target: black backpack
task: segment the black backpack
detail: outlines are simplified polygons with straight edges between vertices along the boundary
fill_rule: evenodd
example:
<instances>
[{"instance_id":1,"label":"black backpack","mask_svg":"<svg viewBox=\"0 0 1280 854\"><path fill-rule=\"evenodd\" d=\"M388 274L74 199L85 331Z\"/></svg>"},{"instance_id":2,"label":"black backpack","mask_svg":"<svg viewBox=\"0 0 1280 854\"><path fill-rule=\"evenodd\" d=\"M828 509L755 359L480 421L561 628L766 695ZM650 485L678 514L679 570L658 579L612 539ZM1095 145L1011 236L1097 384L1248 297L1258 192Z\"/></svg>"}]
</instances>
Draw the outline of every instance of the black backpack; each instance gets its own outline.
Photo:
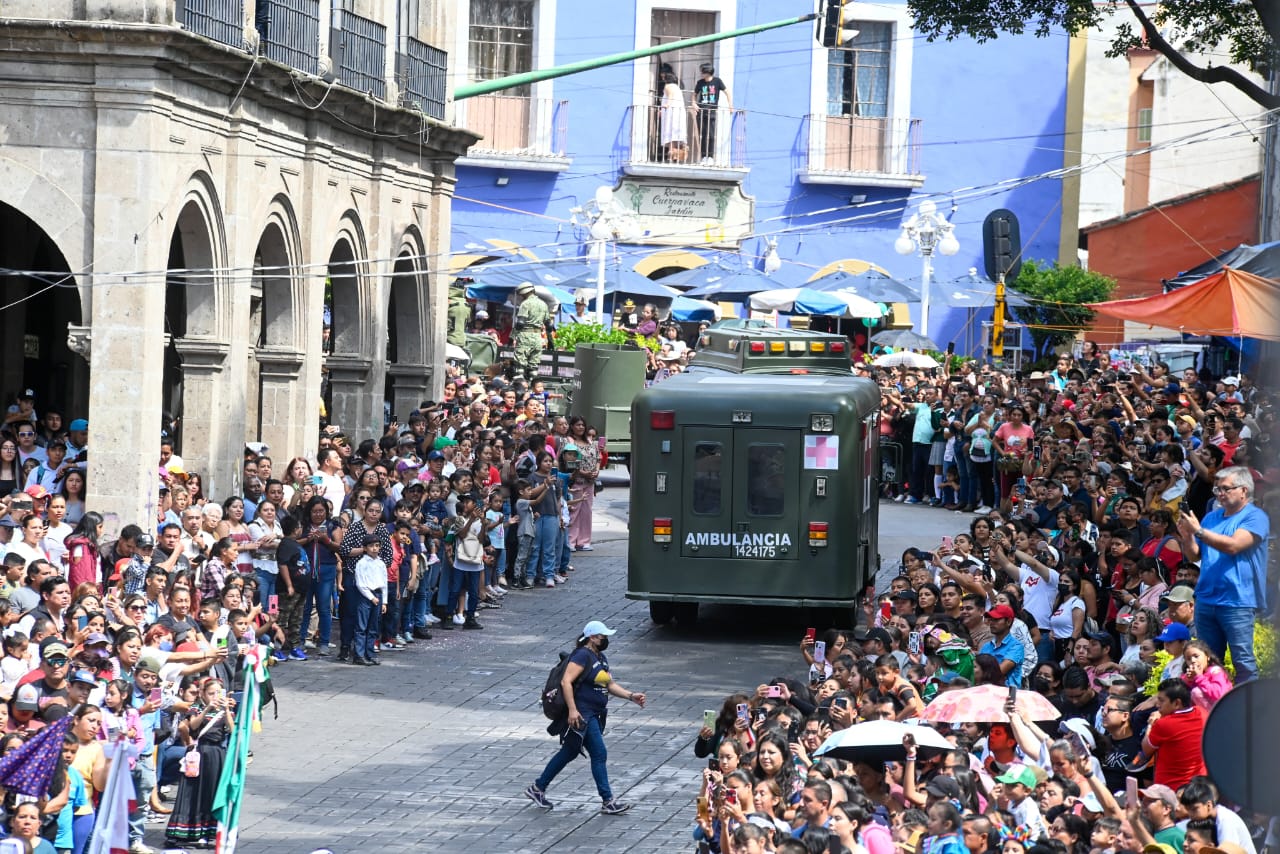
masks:
<instances>
[{"instance_id":1,"label":"black backpack","mask_svg":"<svg viewBox=\"0 0 1280 854\"><path fill-rule=\"evenodd\" d=\"M540 697L544 716L551 721L566 719L568 715L568 707L567 702L561 690L562 680L570 660L570 654L562 651L559 655L558 663L550 670ZM576 686L587 672L585 668L572 685Z\"/></svg>"}]
</instances>

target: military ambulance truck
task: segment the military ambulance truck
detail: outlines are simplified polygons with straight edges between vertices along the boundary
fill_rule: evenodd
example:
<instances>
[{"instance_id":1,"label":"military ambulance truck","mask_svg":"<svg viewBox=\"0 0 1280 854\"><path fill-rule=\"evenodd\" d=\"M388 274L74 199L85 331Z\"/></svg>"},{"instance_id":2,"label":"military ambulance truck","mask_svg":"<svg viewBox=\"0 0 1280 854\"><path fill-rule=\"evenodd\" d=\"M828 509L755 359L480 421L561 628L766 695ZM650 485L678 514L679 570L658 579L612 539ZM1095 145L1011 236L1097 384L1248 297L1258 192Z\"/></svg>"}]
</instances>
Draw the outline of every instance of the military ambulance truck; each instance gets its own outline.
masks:
<instances>
[{"instance_id":1,"label":"military ambulance truck","mask_svg":"<svg viewBox=\"0 0 1280 854\"><path fill-rule=\"evenodd\" d=\"M835 335L769 328L731 328L706 331L689 370L638 393L631 414L632 456L627 598L649 601L653 621L693 624L700 603L790 606L800 608L853 609L877 566L879 390L874 382L851 375L847 340Z\"/></svg>"}]
</instances>

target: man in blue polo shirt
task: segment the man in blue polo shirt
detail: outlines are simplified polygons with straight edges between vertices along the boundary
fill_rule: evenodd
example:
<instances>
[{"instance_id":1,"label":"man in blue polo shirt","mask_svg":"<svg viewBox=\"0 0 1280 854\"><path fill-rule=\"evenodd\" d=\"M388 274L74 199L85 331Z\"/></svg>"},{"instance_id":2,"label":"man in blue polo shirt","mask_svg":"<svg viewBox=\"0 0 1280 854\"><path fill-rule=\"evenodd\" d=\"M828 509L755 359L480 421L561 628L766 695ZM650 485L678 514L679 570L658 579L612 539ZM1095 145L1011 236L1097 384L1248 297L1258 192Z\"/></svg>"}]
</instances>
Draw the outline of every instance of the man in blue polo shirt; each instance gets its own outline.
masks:
<instances>
[{"instance_id":1,"label":"man in blue polo shirt","mask_svg":"<svg viewBox=\"0 0 1280 854\"><path fill-rule=\"evenodd\" d=\"M1195 628L1197 636L1206 643L1219 658L1224 658L1229 647L1237 685L1257 678L1257 665L1253 647L1253 627L1256 614L1268 608L1266 581L1268 554L1269 520L1266 513L1253 504L1254 480L1246 467L1228 467L1217 472L1213 492L1218 506L1206 515L1202 523L1184 506L1178 524L1184 556L1189 560L1200 560L1201 572L1195 588Z\"/></svg>"},{"instance_id":2,"label":"man in blue polo shirt","mask_svg":"<svg viewBox=\"0 0 1280 854\"><path fill-rule=\"evenodd\" d=\"M989 654L995 657L999 663L1002 674L1005 678L1005 684L1011 687L1020 687L1022 682L1022 665L1024 657L1024 646L1009 633L1016 615L1010 606L1001 604L986 612L987 623L994 637L980 648L980 654Z\"/></svg>"}]
</instances>

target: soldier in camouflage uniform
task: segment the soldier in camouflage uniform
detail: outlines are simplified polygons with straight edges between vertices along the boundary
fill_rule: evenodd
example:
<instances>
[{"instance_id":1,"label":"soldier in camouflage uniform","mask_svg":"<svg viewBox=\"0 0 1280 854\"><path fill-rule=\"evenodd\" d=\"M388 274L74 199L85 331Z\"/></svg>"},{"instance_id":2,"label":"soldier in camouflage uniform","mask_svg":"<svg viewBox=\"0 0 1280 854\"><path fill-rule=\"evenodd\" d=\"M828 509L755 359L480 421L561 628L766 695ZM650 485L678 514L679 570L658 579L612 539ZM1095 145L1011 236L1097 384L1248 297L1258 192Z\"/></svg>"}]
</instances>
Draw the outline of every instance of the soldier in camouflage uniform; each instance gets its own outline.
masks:
<instances>
[{"instance_id":1,"label":"soldier in camouflage uniform","mask_svg":"<svg viewBox=\"0 0 1280 854\"><path fill-rule=\"evenodd\" d=\"M447 342L466 349L466 327L471 317L471 307L467 302L464 288L450 288L450 294L447 315Z\"/></svg>"},{"instance_id":2,"label":"soldier in camouflage uniform","mask_svg":"<svg viewBox=\"0 0 1280 854\"><path fill-rule=\"evenodd\" d=\"M550 319L549 309L544 301L536 294L534 285L525 281L516 289L517 303L513 335L514 349L514 359L516 367L527 378L532 379L537 373L544 345L543 332Z\"/></svg>"}]
</instances>

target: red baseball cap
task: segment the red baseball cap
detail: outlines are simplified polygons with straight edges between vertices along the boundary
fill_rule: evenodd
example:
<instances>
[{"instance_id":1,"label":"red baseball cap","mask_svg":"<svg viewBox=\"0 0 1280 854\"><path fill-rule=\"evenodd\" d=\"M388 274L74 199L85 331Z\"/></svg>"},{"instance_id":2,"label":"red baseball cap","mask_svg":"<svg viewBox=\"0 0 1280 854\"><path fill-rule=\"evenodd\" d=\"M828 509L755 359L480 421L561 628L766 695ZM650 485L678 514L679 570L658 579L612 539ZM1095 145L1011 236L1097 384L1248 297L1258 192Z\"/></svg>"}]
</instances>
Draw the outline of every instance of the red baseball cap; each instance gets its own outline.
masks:
<instances>
[{"instance_id":1,"label":"red baseball cap","mask_svg":"<svg viewBox=\"0 0 1280 854\"><path fill-rule=\"evenodd\" d=\"M986 616L990 619L1006 619L1011 620L1016 618L1016 614L1009 605L999 604L986 612Z\"/></svg>"}]
</instances>

